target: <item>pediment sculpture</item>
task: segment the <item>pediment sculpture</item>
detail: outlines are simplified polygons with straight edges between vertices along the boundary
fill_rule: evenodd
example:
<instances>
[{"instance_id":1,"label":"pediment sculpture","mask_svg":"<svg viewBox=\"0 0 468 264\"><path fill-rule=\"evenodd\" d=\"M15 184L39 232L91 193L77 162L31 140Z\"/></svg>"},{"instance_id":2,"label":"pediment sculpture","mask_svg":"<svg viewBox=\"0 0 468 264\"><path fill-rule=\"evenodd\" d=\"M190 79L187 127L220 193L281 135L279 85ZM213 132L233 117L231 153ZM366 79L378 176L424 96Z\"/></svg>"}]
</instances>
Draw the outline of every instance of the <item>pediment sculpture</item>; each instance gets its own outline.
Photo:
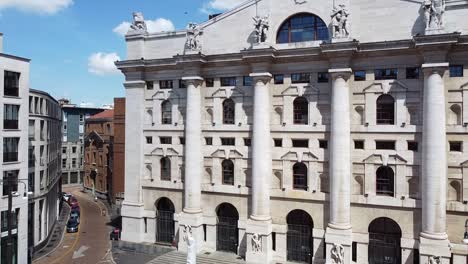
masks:
<instances>
[{"instance_id":1,"label":"pediment sculpture","mask_svg":"<svg viewBox=\"0 0 468 264\"><path fill-rule=\"evenodd\" d=\"M262 43L266 42L269 28L269 15L267 15L263 17L257 16L253 17L255 29L256 39L257 43Z\"/></svg>"},{"instance_id":2,"label":"pediment sculpture","mask_svg":"<svg viewBox=\"0 0 468 264\"><path fill-rule=\"evenodd\" d=\"M440 30L444 28L444 16L446 9L446 1L444 0L423 0L421 8L423 12L425 23L425 27L426 31L429 30Z\"/></svg>"},{"instance_id":3,"label":"pediment sculpture","mask_svg":"<svg viewBox=\"0 0 468 264\"><path fill-rule=\"evenodd\" d=\"M333 39L338 39L349 38L350 34L350 27L349 16L350 14L345 5L339 5L339 7L334 7L331 17L332 19L333 35Z\"/></svg>"},{"instance_id":4,"label":"pediment sculpture","mask_svg":"<svg viewBox=\"0 0 468 264\"><path fill-rule=\"evenodd\" d=\"M200 40L200 36L204 33L203 32L196 23L190 22L187 26L186 45L186 49L190 51L201 51L202 48Z\"/></svg>"},{"instance_id":5,"label":"pediment sculpture","mask_svg":"<svg viewBox=\"0 0 468 264\"><path fill-rule=\"evenodd\" d=\"M147 30L147 26L142 12L133 12L133 21L131 25L130 24L130 28L136 31L142 31L146 32Z\"/></svg>"}]
</instances>

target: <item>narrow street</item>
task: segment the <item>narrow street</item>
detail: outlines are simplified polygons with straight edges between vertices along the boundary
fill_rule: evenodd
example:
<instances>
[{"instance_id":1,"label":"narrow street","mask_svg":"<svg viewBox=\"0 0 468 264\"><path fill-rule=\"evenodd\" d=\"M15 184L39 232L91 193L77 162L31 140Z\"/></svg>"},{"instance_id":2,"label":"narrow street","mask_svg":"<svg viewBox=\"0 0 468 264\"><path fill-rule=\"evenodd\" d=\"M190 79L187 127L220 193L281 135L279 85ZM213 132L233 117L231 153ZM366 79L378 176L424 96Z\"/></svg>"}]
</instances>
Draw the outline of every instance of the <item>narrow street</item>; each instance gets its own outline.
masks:
<instances>
[{"instance_id":1,"label":"narrow street","mask_svg":"<svg viewBox=\"0 0 468 264\"><path fill-rule=\"evenodd\" d=\"M81 212L79 232L75 233L65 233L62 241L57 248L48 255L33 262L35 264L60 264L64 263L85 264L112 263L111 259L109 233L111 228L106 225L108 218L102 215L102 205L92 200L91 196L76 189L71 190L64 190L72 193L77 199L80 206Z\"/></svg>"}]
</instances>

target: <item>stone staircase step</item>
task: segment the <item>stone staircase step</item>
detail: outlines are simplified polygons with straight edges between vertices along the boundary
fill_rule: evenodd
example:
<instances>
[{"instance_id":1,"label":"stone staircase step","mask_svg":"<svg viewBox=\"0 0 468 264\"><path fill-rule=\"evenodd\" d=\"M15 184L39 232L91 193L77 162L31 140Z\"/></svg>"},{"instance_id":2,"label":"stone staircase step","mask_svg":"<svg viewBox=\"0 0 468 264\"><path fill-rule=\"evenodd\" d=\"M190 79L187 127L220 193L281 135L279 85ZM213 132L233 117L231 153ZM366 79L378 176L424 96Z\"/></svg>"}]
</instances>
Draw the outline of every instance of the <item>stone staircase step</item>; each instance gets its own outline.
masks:
<instances>
[{"instance_id":1,"label":"stone staircase step","mask_svg":"<svg viewBox=\"0 0 468 264\"><path fill-rule=\"evenodd\" d=\"M186 264L186 254L180 252L174 251L173 251L156 258L146 264ZM238 260L233 260L233 261L221 259L217 259L210 257L206 256L202 254L197 256L197 264L232 264L245 263L244 261Z\"/></svg>"}]
</instances>

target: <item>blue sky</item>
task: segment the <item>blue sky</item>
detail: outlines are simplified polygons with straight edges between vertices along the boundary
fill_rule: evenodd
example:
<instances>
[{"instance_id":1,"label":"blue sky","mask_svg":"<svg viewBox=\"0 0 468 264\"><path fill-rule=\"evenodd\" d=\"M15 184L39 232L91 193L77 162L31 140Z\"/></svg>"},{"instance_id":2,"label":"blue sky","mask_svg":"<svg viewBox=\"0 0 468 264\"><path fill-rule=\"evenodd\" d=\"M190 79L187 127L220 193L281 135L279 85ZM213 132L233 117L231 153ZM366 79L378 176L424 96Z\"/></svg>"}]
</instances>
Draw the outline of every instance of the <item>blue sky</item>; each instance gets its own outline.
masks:
<instances>
[{"instance_id":1,"label":"blue sky","mask_svg":"<svg viewBox=\"0 0 468 264\"><path fill-rule=\"evenodd\" d=\"M170 1L162 0L0 0L0 32L4 33L4 53L11 54L31 59L31 88L47 91L56 98L66 97L78 104L82 102L90 103L96 106L112 103L114 97L124 96L123 75L112 68L112 61L117 56L123 60L126 56L126 50L124 38L119 34L126 26L125 21L131 21L133 11L142 11L146 20L150 20L154 31L186 28L186 24L191 21L198 22L206 21L208 13L216 13L230 8L246 0L174 0Z\"/></svg>"}]
</instances>

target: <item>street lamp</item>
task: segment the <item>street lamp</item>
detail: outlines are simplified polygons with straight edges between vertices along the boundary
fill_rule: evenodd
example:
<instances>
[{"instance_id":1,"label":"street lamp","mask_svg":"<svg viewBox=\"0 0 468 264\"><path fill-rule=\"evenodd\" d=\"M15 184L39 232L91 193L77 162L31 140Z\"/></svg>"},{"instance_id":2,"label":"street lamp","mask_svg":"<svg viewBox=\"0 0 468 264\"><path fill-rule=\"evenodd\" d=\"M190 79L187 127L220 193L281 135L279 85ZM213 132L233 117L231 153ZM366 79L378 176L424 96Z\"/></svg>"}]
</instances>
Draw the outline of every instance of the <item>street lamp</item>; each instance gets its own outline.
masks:
<instances>
[{"instance_id":1,"label":"street lamp","mask_svg":"<svg viewBox=\"0 0 468 264\"><path fill-rule=\"evenodd\" d=\"M12 228L13 216L12 212L13 208L12 207L13 197L17 197L20 195L18 191L12 191L11 186L15 183L13 180L13 172L7 172L7 183L6 181L7 186L8 200L7 223L8 234L7 237L7 264L13 264L12 257L13 246L12 235ZM24 193L22 199L28 199L28 195L33 193L27 191L27 184L23 181L27 181L27 179L17 179L18 183L21 183L25 185ZM0 184L5 184L5 180L0 180Z\"/></svg>"},{"instance_id":2,"label":"street lamp","mask_svg":"<svg viewBox=\"0 0 468 264\"><path fill-rule=\"evenodd\" d=\"M468 218L465 222L465 230L463 242L464 244L468 244Z\"/></svg>"}]
</instances>

